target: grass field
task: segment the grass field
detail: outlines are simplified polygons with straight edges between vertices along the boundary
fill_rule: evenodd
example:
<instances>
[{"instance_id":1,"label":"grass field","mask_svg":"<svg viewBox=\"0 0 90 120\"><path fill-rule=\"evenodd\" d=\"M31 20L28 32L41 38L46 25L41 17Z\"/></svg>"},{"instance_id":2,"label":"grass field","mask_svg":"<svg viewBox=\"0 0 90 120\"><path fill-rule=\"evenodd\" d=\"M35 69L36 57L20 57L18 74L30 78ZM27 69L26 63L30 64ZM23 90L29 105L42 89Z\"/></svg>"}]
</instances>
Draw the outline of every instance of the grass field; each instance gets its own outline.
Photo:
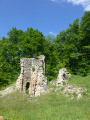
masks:
<instances>
[{"instance_id":1,"label":"grass field","mask_svg":"<svg viewBox=\"0 0 90 120\"><path fill-rule=\"evenodd\" d=\"M69 81L69 84L75 84L78 86L86 87L88 91L86 92L88 93L82 96L84 97L78 100L74 98L75 99L69 99L71 98L64 96L66 95L57 95L56 92L52 91L51 93L44 95L43 95L32 100L31 101L28 95L26 95L18 93L13 93L9 95L2 98L0 98L0 115L3 116L4 116L4 120L90 120L90 76L84 77L76 76L72 76Z\"/></svg>"}]
</instances>

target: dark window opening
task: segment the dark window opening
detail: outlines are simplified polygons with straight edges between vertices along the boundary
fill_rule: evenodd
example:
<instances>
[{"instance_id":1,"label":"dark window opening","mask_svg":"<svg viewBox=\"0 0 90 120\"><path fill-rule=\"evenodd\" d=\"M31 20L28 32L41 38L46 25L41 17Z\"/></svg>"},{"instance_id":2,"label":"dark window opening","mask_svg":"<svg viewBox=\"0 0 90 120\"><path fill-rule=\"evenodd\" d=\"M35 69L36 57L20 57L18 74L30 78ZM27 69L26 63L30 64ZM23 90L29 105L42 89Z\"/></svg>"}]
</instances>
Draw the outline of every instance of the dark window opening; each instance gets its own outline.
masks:
<instances>
[{"instance_id":1,"label":"dark window opening","mask_svg":"<svg viewBox=\"0 0 90 120\"><path fill-rule=\"evenodd\" d=\"M28 81L26 84L26 93L30 93L29 92L30 83Z\"/></svg>"}]
</instances>

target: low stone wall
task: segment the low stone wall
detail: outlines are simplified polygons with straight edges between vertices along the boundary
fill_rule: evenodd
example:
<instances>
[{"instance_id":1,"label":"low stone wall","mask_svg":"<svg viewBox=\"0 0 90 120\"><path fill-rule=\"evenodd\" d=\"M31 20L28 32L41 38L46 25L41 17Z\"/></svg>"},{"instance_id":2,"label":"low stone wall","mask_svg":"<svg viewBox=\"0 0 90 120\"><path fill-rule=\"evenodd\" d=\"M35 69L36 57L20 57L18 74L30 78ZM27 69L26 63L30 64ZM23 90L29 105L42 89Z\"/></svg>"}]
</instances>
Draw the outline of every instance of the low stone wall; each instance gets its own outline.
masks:
<instances>
[{"instance_id":1,"label":"low stone wall","mask_svg":"<svg viewBox=\"0 0 90 120\"><path fill-rule=\"evenodd\" d=\"M11 93L16 91L16 85L14 84L4 90L2 91L0 91L0 97L2 97Z\"/></svg>"}]
</instances>

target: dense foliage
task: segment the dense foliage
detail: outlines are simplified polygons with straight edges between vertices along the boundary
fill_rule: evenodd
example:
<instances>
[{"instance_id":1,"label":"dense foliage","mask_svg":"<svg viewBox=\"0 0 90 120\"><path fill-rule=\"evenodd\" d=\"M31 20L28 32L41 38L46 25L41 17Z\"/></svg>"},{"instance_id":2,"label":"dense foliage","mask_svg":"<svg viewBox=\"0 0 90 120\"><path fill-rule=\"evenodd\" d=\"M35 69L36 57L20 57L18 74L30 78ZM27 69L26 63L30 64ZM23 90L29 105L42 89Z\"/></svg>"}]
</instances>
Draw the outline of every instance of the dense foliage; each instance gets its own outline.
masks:
<instances>
[{"instance_id":1,"label":"dense foliage","mask_svg":"<svg viewBox=\"0 0 90 120\"><path fill-rule=\"evenodd\" d=\"M20 71L20 67L19 62L20 62L20 58L25 57L36 57L43 54L46 56L46 75L48 78L48 80L51 80L56 78L57 76L58 70L63 67L66 67L70 72L74 74L78 74L84 76L90 73L90 10L89 12L85 12L85 13L80 22L79 21L77 18L72 24L70 24L66 31L61 31L56 37L50 36L50 35L45 38L42 33L37 30L35 30L32 28L27 28L27 31L17 30L16 28L12 28L8 34L8 38L3 37L1 41L0 39L0 87L3 86L7 85L13 82L17 79L18 76Z\"/></svg>"}]
</instances>

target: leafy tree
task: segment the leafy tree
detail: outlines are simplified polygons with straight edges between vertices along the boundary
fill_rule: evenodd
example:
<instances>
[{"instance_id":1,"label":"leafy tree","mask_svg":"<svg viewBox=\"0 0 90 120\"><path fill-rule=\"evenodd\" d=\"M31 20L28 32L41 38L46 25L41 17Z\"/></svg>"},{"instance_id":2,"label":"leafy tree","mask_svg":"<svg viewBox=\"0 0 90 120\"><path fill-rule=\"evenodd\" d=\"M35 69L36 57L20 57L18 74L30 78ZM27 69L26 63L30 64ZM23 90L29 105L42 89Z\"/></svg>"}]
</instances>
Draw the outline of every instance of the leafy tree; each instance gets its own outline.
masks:
<instances>
[{"instance_id":1,"label":"leafy tree","mask_svg":"<svg viewBox=\"0 0 90 120\"><path fill-rule=\"evenodd\" d=\"M26 28L28 29L24 32L21 30L17 30L16 28L12 28L8 34L8 38L3 37L1 41L0 39L0 87L3 86L5 86L15 81L19 75L20 69L19 62L20 64L20 58L25 57L29 58L32 57L36 57L43 54L46 56L45 63L46 61L46 75L48 78L48 80L51 80L56 78L59 70L60 68L65 67L71 72L74 74L78 74L84 76L90 73L90 11L87 12L86 11L83 17L82 16L80 23L78 18L71 24L69 26L65 31L61 31L56 37L56 38L50 35L49 35L45 38L41 32L32 28Z\"/></svg>"},{"instance_id":2,"label":"leafy tree","mask_svg":"<svg viewBox=\"0 0 90 120\"><path fill-rule=\"evenodd\" d=\"M59 57L64 66L65 67L66 67L72 71L75 72L75 68L76 66L79 53L78 52L78 43L79 45L78 41L79 29L79 22L78 24L79 20L77 19L72 23L74 24L70 24L68 29L65 31L61 31L59 35L57 36L56 41L55 40L57 50L59 53Z\"/></svg>"},{"instance_id":3,"label":"leafy tree","mask_svg":"<svg viewBox=\"0 0 90 120\"><path fill-rule=\"evenodd\" d=\"M27 57L36 57L36 56L44 53L44 44L45 38L42 33L37 30L33 30L33 28L27 28L27 32L26 30L22 36L20 36L19 41L20 39L19 48L21 51L22 55L20 56Z\"/></svg>"},{"instance_id":4,"label":"leafy tree","mask_svg":"<svg viewBox=\"0 0 90 120\"><path fill-rule=\"evenodd\" d=\"M80 43L79 46L81 55L79 59L80 63L79 65L80 71L83 75L86 75L87 73L90 69L90 11L86 12L85 13L81 20L80 24L80 28L79 43Z\"/></svg>"}]
</instances>

